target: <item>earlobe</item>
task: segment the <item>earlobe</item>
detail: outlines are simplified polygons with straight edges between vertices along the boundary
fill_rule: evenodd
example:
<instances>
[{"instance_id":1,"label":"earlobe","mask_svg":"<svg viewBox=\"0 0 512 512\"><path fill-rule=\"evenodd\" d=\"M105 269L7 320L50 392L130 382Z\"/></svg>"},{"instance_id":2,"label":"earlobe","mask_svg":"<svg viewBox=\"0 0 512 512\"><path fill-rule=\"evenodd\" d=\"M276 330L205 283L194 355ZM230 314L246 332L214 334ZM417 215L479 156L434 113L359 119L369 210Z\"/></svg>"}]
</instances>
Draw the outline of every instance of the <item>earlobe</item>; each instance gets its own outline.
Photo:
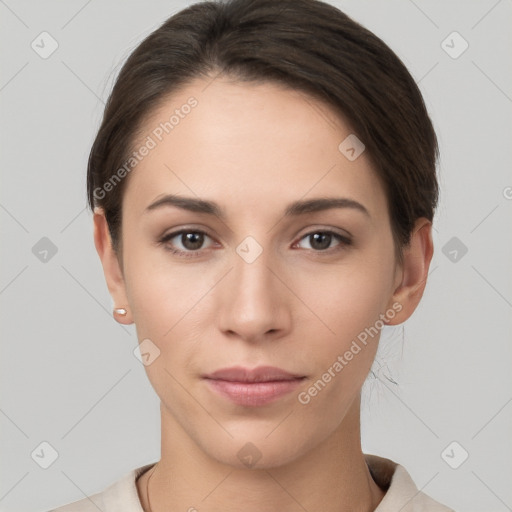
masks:
<instances>
[{"instance_id":1,"label":"earlobe","mask_svg":"<svg viewBox=\"0 0 512 512\"><path fill-rule=\"evenodd\" d=\"M409 245L403 249L403 262L401 266L401 278L400 282L396 288L391 299L391 304L398 303L401 305L401 310L393 319L388 322L388 325L397 325L408 319L412 314L418 305L423 295L428 275L429 268L433 253L432 231L432 224L427 218L421 218L416 221L414 229L412 233Z\"/></svg>"},{"instance_id":2,"label":"earlobe","mask_svg":"<svg viewBox=\"0 0 512 512\"><path fill-rule=\"evenodd\" d=\"M100 208L95 208L93 220L94 226L94 241L97 252L102 264L107 287L115 305L114 313L114 318L120 323L127 325L133 323L128 304L123 273L119 261L118 256L113 248L110 234L104 211ZM122 309L125 314L120 314Z\"/></svg>"}]
</instances>

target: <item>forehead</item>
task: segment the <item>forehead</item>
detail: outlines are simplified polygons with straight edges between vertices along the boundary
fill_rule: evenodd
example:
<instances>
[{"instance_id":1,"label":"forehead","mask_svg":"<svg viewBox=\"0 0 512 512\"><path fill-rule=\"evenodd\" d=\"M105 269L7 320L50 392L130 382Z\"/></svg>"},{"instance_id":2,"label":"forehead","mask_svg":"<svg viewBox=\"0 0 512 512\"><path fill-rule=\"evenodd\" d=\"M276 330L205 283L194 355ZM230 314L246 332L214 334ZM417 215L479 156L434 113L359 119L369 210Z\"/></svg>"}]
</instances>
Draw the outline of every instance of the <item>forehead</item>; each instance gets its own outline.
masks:
<instances>
[{"instance_id":1,"label":"forehead","mask_svg":"<svg viewBox=\"0 0 512 512\"><path fill-rule=\"evenodd\" d=\"M271 83L255 84L230 81L223 77L212 81L196 80L164 100L143 123L135 150L144 144L151 148L131 172L123 203L130 203L130 211L140 213L158 194L173 193L212 198L239 210L264 204L270 208L274 203L291 202L301 197L340 194L368 203L367 208L377 213L386 205L383 190L365 152L351 162L340 149L340 144L349 137L353 137L350 126L326 104L304 93Z\"/></svg>"}]
</instances>

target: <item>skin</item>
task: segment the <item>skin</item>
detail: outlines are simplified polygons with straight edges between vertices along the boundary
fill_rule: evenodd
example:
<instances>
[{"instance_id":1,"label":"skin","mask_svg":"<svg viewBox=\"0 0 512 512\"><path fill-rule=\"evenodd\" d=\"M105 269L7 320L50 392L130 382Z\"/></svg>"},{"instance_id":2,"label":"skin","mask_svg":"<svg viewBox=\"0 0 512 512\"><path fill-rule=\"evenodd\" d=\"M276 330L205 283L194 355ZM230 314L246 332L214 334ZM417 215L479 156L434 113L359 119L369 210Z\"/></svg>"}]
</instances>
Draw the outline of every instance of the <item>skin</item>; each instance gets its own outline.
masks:
<instances>
[{"instance_id":1,"label":"skin","mask_svg":"<svg viewBox=\"0 0 512 512\"><path fill-rule=\"evenodd\" d=\"M360 390L377 352L377 335L305 406L298 401L298 392L308 390L350 346L355 337L397 303L402 307L388 324L399 324L411 316L422 296L432 255L431 222L419 218L401 264L396 261L385 193L366 152L351 163L337 148L351 132L350 127L326 105L302 93L271 84L241 84L221 76L211 83L198 79L168 99L144 122L144 137L194 95L199 105L138 164L129 177L122 204L122 259L112 249L104 214L98 207L94 216L94 240L115 306L127 308L128 314L116 319L123 324L135 323L139 341L149 338L160 350L160 356L144 369L161 402L161 458L151 476L149 491L151 511L176 510L227 511L243 509L247 511L373 511L385 494L370 476L360 445ZM239 406L213 392L200 375L236 365L248 367L271 365L305 376L299 389L261 408ZM145 212L146 207L165 193L216 201L225 213L225 219L172 206ZM368 215L355 208L334 208L285 218L285 207L294 201L325 197L347 197L365 206ZM166 247L191 250L180 235L158 245L160 237L183 228L208 232L196 258L187 258L171 253ZM250 234L262 248L262 253L250 264L237 254L236 247ZM328 250L323 250L307 235L330 230L352 238L349 246L333 237ZM253 467L246 467L236 453L250 441L262 456ZM136 481L143 508L149 510L146 492L148 471Z\"/></svg>"}]
</instances>

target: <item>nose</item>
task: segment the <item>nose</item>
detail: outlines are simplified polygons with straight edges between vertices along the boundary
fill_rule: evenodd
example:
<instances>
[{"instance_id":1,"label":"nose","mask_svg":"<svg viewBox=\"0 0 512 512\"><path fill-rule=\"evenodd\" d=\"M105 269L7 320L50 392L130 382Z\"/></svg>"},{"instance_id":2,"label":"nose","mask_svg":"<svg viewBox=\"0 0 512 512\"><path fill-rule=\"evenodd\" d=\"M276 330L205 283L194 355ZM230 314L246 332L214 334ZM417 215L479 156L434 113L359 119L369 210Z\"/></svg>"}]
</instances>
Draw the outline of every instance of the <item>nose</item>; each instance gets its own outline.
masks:
<instances>
[{"instance_id":1,"label":"nose","mask_svg":"<svg viewBox=\"0 0 512 512\"><path fill-rule=\"evenodd\" d=\"M271 266L265 250L255 261L249 263L235 253L232 269L219 290L220 298L220 305L217 317L219 328L224 334L233 338L237 337L249 342L257 342L269 339L276 339L287 334L291 328L291 301L290 292L283 283L287 279L274 269L276 265Z\"/></svg>"}]
</instances>

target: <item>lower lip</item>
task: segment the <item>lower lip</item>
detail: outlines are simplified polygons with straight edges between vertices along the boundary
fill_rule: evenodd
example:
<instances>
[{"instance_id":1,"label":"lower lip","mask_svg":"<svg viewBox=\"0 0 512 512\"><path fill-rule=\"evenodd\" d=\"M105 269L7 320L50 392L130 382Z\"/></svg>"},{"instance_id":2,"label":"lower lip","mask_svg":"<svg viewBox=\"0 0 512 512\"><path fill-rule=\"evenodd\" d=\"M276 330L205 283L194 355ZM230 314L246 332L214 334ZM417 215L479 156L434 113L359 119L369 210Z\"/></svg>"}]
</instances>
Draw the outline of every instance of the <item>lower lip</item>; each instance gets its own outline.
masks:
<instances>
[{"instance_id":1,"label":"lower lip","mask_svg":"<svg viewBox=\"0 0 512 512\"><path fill-rule=\"evenodd\" d=\"M262 406L273 402L295 390L301 383L303 379L297 379L280 381L258 382L236 382L210 379L206 379L209 385L214 391L227 398L238 405L247 406Z\"/></svg>"}]
</instances>

